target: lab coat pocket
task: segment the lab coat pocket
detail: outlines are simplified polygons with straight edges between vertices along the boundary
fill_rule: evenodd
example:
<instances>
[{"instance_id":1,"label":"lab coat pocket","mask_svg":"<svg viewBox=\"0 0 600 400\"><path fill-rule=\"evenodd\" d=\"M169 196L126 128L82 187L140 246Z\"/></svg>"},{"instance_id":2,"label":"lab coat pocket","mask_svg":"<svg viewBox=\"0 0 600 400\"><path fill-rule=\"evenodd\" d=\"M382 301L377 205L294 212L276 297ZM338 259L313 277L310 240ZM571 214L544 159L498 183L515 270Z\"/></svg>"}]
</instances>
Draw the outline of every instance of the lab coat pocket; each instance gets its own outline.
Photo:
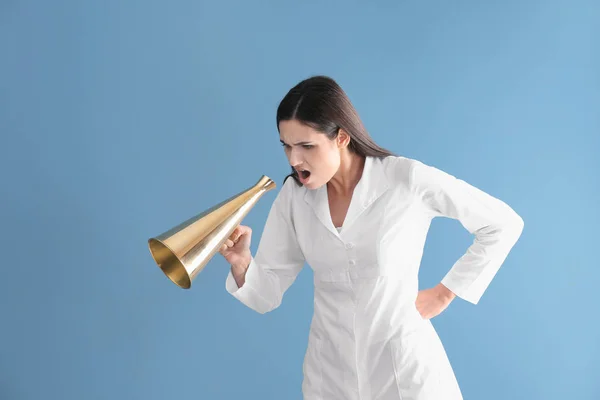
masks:
<instances>
[{"instance_id":1,"label":"lab coat pocket","mask_svg":"<svg viewBox=\"0 0 600 400\"><path fill-rule=\"evenodd\" d=\"M422 324L416 329L411 331L404 336L392 340L390 344L397 387L402 400L430 400L442 398L444 396L437 396L440 389L440 372L439 367L436 363L432 347L429 343L426 324Z\"/></svg>"}]
</instances>

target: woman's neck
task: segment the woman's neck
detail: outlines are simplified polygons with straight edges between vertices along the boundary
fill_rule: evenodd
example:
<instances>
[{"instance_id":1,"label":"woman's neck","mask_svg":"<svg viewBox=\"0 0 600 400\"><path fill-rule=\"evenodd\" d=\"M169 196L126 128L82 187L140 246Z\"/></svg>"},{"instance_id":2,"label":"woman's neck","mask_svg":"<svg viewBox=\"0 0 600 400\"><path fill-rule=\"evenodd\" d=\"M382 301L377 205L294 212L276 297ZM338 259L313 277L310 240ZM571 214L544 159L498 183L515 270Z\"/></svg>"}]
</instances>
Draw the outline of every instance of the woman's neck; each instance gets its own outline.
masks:
<instances>
[{"instance_id":1,"label":"woman's neck","mask_svg":"<svg viewBox=\"0 0 600 400\"><path fill-rule=\"evenodd\" d=\"M347 196L351 195L362 176L365 162L365 157L346 150L346 151L341 154L341 159L340 166L337 172L327 184L329 193L339 196Z\"/></svg>"}]
</instances>

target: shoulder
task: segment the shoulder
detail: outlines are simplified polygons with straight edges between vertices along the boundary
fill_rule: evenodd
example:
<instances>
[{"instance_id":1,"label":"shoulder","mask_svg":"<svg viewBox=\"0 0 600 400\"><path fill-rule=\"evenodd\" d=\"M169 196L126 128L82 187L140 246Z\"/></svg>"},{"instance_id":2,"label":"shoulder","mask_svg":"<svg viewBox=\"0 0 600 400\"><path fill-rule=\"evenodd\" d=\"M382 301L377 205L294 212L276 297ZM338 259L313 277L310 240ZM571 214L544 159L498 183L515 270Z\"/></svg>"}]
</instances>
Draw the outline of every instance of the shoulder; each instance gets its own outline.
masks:
<instances>
[{"instance_id":1,"label":"shoulder","mask_svg":"<svg viewBox=\"0 0 600 400\"><path fill-rule=\"evenodd\" d=\"M383 171L388 180L395 186L400 185L410 187L415 167L420 164L423 165L419 160L403 156L389 156L375 161L380 164Z\"/></svg>"},{"instance_id":2,"label":"shoulder","mask_svg":"<svg viewBox=\"0 0 600 400\"><path fill-rule=\"evenodd\" d=\"M282 183L280 191L280 196L286 199L286 200L290 200L296 197L300 196L304 196L307 190L305 187L297 183L297 182L294 178L290 176Z\"/></svg>"},{"instance_id":3,"label":"shoulder","mask_svg":"<svg viewBox=\"0 0 600 400\"><path fill-rule=\"evenodd\" d=\"M426 187L444 183L442 182L455 178L446 172L434 166L417 159L403 156L388 156L380 161L387 177L395 185L404 186L411 191L418 191Z\"/></svg>"},{"instance_id":4,"label":"shoulder","mask_svg":"<svg viewBox=\"0 0 600 400\"><path fill-rule=\"evenodd\" d=\"M291 209L292 203L295 199L302 198L306 192L306 188L302 186L297 184L295 180L291 176L282 183L282 184L276 195L274 202L274 206L277 206L281 211L287 212Z\"/></svg>"}]
</instances>

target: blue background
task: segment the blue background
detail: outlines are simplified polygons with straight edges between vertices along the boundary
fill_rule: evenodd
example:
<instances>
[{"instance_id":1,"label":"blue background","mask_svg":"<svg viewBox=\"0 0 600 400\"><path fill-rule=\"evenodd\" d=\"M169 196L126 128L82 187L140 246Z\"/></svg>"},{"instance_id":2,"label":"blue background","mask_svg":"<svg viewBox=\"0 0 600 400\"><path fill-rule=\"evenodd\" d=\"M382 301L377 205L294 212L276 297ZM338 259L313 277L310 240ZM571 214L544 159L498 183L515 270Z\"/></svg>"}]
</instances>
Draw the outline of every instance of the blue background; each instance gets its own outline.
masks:
<instances>
[{"instance_id":1,"label":"blue background","mask_svg":"<svg viewBox=\"0 0 600 400\"><path fill-rule=\"evenodd\" d=\"M598 320L598 236L600 188L600 6L594 1L415 2L149 1L4 1L0 2L0 164L1 170L0 399L300 399L301 367L312 310L312 272L304 269L277 311L262 316L246 308L224 290L228 268L221 256L215 257L189 291L181 290L164 277L149 256L146 239L254 184L263 173L280 183L289 170L274 123L277 104L290 87L312 74L330 74L348 92L375 141L397 153L435 165L506 201L525 219L525 232L477 307L458 299L434 321L454 367L466 399L600 399L600 326ZM426 246L421 275L422 289L436 284L472 241L456 220L435 219ZM243 221L254 229L253 253L276 191L269 192Z\"/></svg>"}]
</instances>

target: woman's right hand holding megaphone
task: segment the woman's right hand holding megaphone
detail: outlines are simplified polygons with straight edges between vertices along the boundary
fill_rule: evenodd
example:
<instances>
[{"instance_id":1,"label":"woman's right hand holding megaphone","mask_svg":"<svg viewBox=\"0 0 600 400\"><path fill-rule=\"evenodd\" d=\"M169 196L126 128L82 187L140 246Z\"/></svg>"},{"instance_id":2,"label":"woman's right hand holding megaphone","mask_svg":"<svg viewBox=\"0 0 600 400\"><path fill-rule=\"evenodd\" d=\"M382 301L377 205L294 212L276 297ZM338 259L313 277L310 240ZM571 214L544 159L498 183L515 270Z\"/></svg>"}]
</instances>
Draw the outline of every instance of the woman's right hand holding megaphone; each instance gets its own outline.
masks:
<instances>
[{"instance_id":1,"label":"woman's right hand holding megaphone","mask_svg":"<svg viewBox=\"0 0 600 400\"><path fill-rule=\"evenodd\" d=\"M252 231L250 227L242 225L239 225L232 233L228 239L224 243L219 250L219 251L231 266L231 271L239 288L243 285L245 281L244 277L252 258L250 247Z\"/></svg>"}]
</instances>

